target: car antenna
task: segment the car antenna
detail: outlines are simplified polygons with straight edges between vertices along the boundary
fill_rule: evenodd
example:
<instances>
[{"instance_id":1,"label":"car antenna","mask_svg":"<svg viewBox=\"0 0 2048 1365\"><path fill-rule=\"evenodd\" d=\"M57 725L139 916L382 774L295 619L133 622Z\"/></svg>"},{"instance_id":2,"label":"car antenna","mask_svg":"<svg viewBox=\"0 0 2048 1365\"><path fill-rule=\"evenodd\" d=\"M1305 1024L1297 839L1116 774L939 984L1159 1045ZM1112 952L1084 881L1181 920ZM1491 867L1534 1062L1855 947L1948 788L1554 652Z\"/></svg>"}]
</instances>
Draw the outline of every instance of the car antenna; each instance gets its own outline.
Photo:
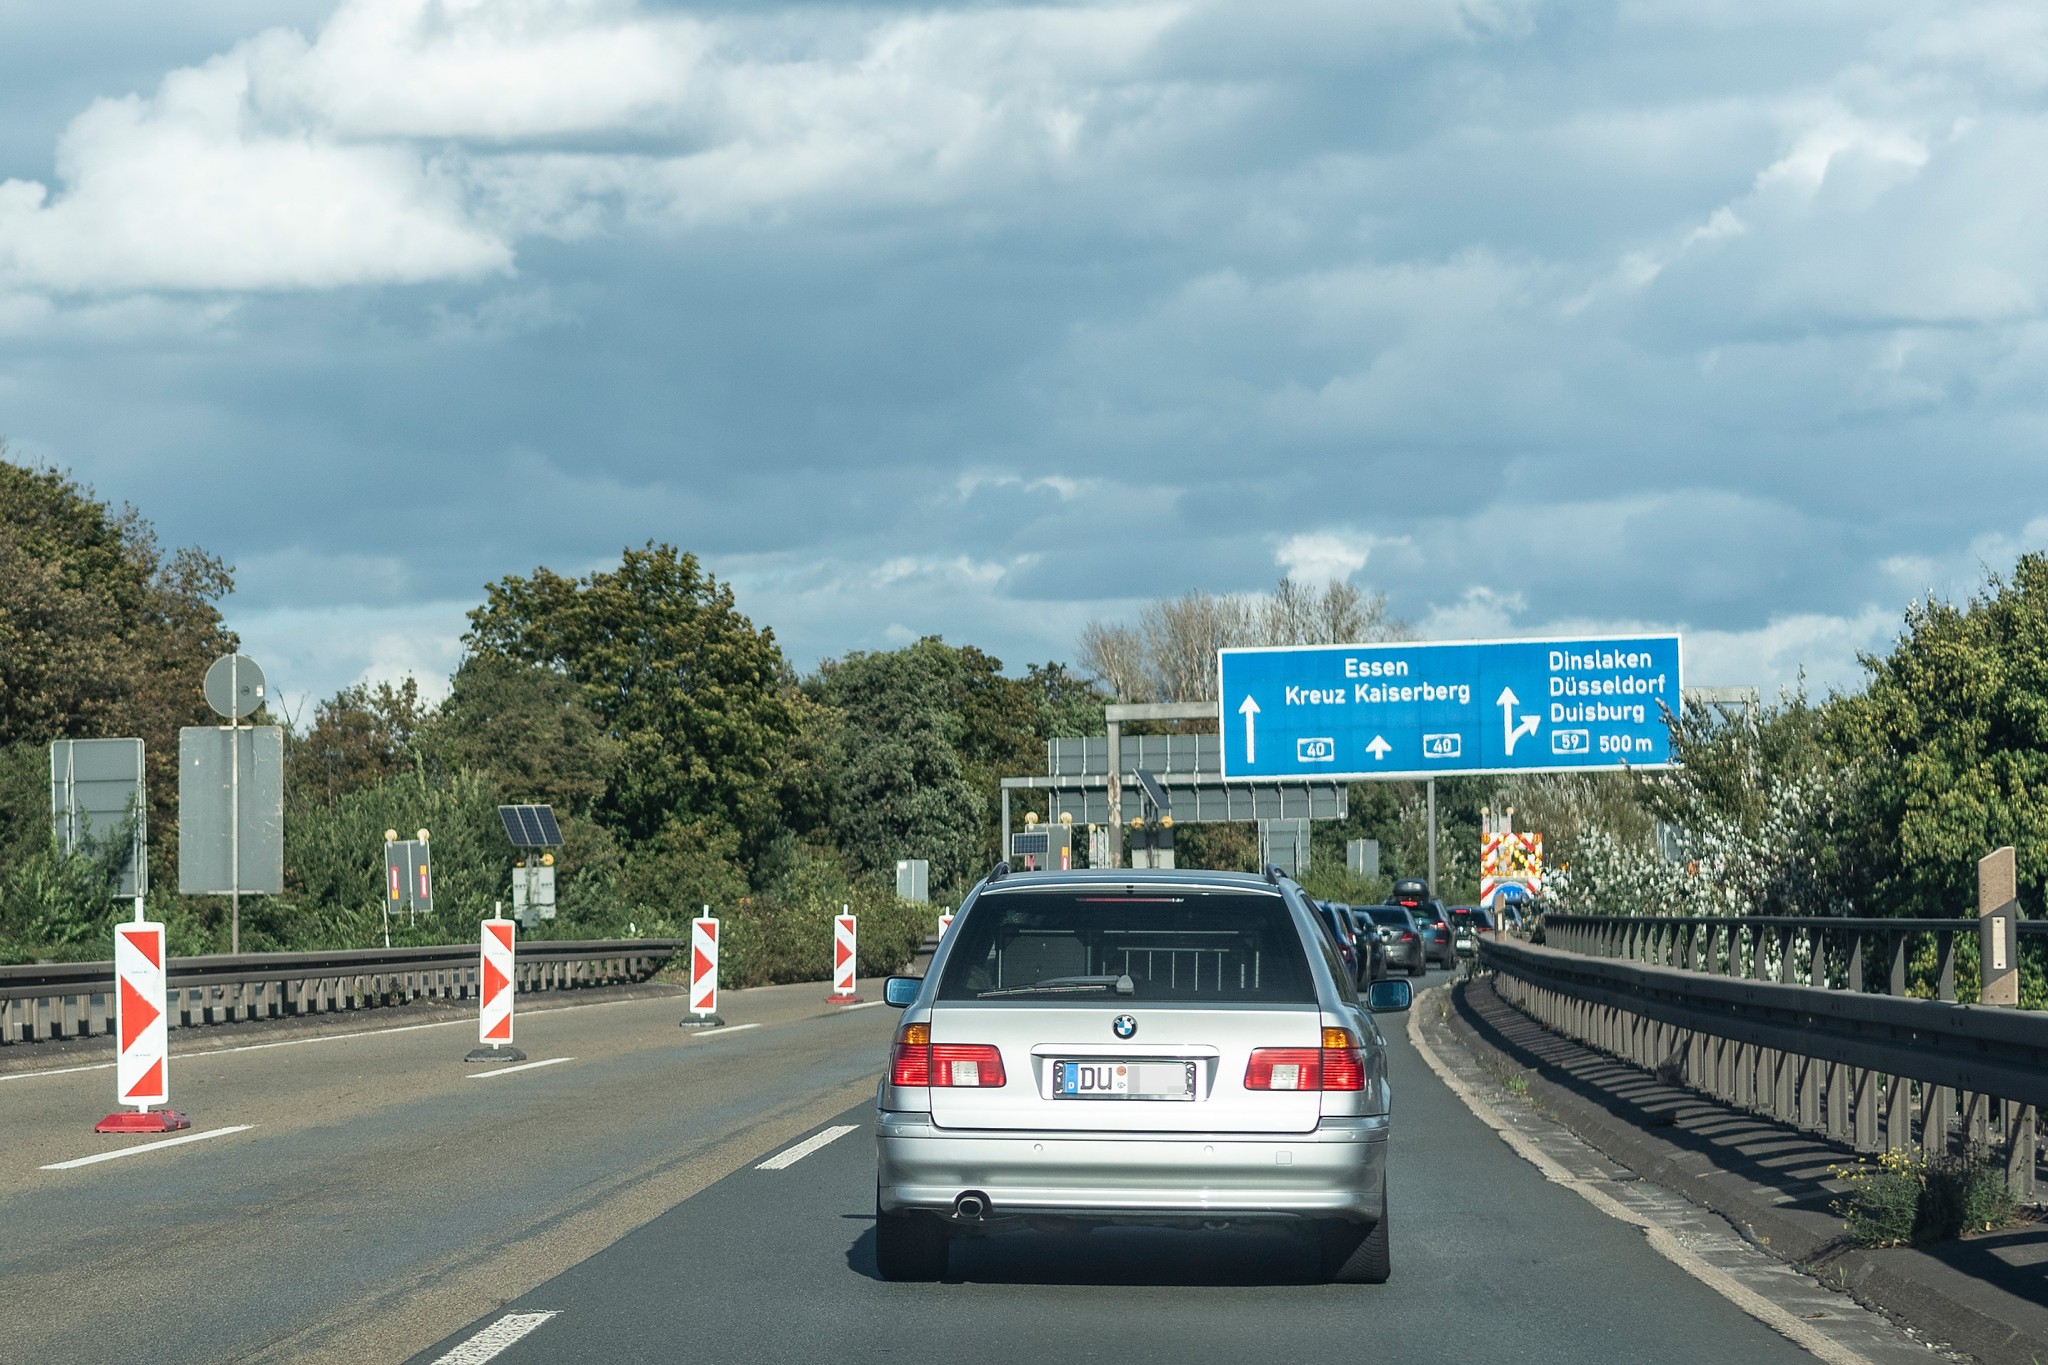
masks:
<instances>
[{"instance_id":1,"label":"car antenna","mask_svg":"<svg viewBox=\"0 0 2048 1365\"><path fill-rule=\"evenodd\" d=\"M1011 870L1008 860L1003 860L996 863L986 878L989 882L997 881L1009 874Z\"/></svg>"}]
</instances>

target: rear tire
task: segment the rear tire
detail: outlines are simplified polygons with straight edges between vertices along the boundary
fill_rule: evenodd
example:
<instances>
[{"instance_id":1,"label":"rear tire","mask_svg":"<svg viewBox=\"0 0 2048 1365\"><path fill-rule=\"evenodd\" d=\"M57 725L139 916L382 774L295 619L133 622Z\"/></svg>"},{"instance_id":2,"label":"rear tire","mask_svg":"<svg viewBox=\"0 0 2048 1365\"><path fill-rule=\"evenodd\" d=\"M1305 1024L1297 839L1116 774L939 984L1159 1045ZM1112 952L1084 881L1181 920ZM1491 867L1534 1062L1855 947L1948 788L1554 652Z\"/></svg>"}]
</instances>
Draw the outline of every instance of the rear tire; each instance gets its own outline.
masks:
<instances>
[{"instance_id":1,"label":"rear tire","mask_svg":"<svg viewBox=\"0 0 2048 1365\"><path fill-rule=\"evenodd\" d=\"M1324 1277L1332 1283L1367 1284L1386 1284L1391 1272L1389 1220L1383 1185L1381 1219L1367 1232L1355 1223L1330 1222L1321 1228L1321 1267Z\"/></svg>"},{"instance_id":2,"label":"rear tire","mask_svg":"<svg viewBox=\"0 0 2048 1365\"><path fill-rule=\"evenodd\" d=\"M1415 977L1426 975L1428 967L1426 960L1416 962L1407 969L1409 977Z\"/></svg>"},{"instance_id":3,"label":"rear tire","mask_svg":"<svg viewBox=\"0 0 2048 1365\"><path fill-rule=\"evenodd\" d=\"M949 1267L950 1235L938 1219L930 1214L884 1212L878 1206L875 1219L875 1252L878 1271L886 1281L930 1281L943 1278Z\"/></svg>"}]
</instances>

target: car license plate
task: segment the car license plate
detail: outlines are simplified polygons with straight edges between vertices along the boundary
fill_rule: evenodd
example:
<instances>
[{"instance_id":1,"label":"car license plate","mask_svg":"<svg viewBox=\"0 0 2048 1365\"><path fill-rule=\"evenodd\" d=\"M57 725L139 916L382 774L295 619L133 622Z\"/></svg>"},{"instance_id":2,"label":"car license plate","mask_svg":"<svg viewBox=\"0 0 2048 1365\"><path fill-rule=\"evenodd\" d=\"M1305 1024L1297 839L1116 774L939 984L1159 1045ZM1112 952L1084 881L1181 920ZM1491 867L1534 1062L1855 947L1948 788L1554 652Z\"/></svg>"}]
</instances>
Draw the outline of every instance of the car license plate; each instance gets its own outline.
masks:
<instances>
[{"instance_id":1,"label":"car license plate","mask_svg":"<svg viewBox=\"0 0 2048 1365\"><path fill-rule=\"evenodd\" d=\"M1196 1062L1130 1062L1110 1060L1056 1060L1051 1064L1051 1098L1188 1100L1195 1097Z\"/></svg>"}]
</instances>

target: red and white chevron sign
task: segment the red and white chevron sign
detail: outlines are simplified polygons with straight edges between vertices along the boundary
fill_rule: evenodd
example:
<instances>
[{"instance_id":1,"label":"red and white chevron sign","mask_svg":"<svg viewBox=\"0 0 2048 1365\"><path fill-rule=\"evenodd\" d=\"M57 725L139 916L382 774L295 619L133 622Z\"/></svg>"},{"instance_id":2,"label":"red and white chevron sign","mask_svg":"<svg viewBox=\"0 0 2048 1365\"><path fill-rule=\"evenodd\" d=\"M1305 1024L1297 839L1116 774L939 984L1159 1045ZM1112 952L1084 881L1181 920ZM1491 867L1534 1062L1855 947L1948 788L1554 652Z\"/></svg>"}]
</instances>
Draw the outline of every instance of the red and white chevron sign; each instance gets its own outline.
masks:
<instances>
[{"instance_id":1,"label":"red and white chevron sign","mask_svg":"<svg viewBox=\"0 0 2048 1365\"><path fill-rule=\"evenodd\" d=\"M168 1101L165 936L164 925L146 921L119 925L115 932L116 1024L119 1048L117 1059L117 1103L145 1109Z\"/></svg>"},{"instance_id":2,"label":"red and white chevron sign","mask_svg":"<svg viewBox=\"0 0 2048 1365\"><path fill-rule=\"evenodd\" d=\"M718 977L719 921L715 918L700 917L692 920L691 969L689 995L691 1013L695 1015L715 1015L717 1007Z\"/></svg>"},{"instance_id":3,"label":"red and white chevron sign","mask_svg":"<svg viewBox=\"0 0 2048 1365\"><path fill-rule=\"evenodd\" d=\"M513 1040L514 956L515 922L502 919L482 921L480 1036L481 1043L509 1043Z\"/></svg>"},{"instance_id":4,"label":"red and white chevron sign","mask_svg":"<svg viewBox=\"0 0 2048 1365\"><path fill-rule=\"evenodd\" d=\"M854 1003L859 1000L855 993L856 975L856 916L849 914L835 916L833 993L828 1000L834 1003Z\"/></svg>"},{"instance_id":5,"label":"red and white chevron sign","mask_svg":"<svg viewBox=\"0 0 2048 1365\"><path fill-rule=\"evenodd\" d=\"M95 1131L106 1133L166 1132L189 1127L189 1120L172 1110L151 1108L168 1102L167 962L164 925L139 919L115 928L115 1023L118 1046L116 1069L117 1102L137 1111L112 1113L95 1125Z\"/></svg>"}]
</instances>

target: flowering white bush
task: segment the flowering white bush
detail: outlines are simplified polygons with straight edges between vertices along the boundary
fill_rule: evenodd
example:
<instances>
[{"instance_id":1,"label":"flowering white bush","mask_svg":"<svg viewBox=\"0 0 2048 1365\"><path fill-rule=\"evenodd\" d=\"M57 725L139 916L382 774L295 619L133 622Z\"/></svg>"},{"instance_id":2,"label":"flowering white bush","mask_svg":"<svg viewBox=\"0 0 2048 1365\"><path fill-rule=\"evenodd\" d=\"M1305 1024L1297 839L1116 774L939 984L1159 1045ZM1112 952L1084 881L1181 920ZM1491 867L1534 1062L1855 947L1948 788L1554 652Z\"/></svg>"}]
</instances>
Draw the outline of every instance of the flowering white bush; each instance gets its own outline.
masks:
<instances>
[{"instance_id":1,"label":"flowering white bush","mask_svg":"<svg viewBox=\"0 0 2048 1365\"><path fill-rule=\"evenodd\" d=\"M1580 831L1559 868L1546 879L1547 906L1564 913L1692 916L1845 913L1849 907L1839 891L1832 854L1832 830L1848 778L1839 770L1814 766L1790 771L1765 759L1759 731L1770 719L1750 718L1716 726L1690 715L1673 733L1681 754L1702 759L1700 774L1682 769L1661 781L1658 804L1678 818L1682 858L1669 860L1651 838L1627 837L1595 824Z\"/></svg>"}]
</instances>

